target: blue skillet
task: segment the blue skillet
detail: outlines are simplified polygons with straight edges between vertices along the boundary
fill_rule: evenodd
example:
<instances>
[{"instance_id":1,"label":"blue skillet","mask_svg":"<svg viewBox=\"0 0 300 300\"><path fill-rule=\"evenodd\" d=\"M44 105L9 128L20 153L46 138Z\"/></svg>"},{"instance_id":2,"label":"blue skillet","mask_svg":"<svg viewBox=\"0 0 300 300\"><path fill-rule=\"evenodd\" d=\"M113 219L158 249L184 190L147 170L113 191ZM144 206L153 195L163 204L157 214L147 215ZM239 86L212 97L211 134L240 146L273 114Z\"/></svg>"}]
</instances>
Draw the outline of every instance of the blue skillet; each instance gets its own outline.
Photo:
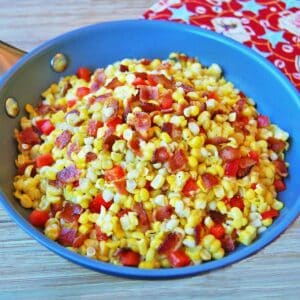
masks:
<instances>
[{"instance_id":1,"label":"blue skillet","mask_svg":"<svg viewBox=\"0 0 300 300\"><path fill-rule=\"evenodd\" d=\"M299 93L286 78L273 65L251 50L233 41L218 34L190 26L161 21L130 20L97 24L67 33L43 44L21 58L0 80L0 140L1 144L0 167L0 198L2 205L14 221L29 234L46 247L67 259L81 265L104 273L135 278L173 278L193 275L209 271L229 265L257 252L278 237L293 221L299 215L300 209L300 154L300 104ZM147 270L118 266L90 259L74 253L47 238L39 231L28 223L27 218L29 210L22 208L12 194L12 180L16 170L14 163L17 148L14 139L14 131L24 113L23 107L27 103L36 104L40 98L40 93L52 83L58 81L60 77L75 73L78 67L86 66L92 69L105 66L117 60L128 57L135 58L166 58L170 52L175 51L198 57L203 64L219 63L224 71L226 79L231 81L248 96L256 100L258 111L269 116L271 120L289 133L291 146L286 158L290 165L289 171L290 175L286 181L287 189L280 195L285 204L285 208L270 228L266 231L251 245L247 247L240 246L233 252L222 259L184 268ZM4 70L21 53L0 43L0 56L1 66ZM62 53L68 58L68 64L64 72L55 72L50 66L50 61L58 53ZM13 98L17 100L21 109L17 117L13 118L8 116L5 110L5 105L7 98ZM3 67L3 56L7 64Z\"/></svg>"}]
</instances>

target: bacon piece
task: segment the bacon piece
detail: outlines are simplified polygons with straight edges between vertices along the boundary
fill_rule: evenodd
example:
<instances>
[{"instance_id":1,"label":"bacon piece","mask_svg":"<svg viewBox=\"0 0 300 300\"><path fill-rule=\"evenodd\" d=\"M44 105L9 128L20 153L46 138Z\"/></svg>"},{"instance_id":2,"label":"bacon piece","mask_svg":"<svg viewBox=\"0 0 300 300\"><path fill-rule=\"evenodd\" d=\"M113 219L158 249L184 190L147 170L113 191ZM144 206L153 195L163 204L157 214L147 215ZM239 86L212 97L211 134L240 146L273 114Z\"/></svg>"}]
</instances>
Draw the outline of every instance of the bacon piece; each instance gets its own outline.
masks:
<instances>
[{"instance_id":1,"label":"bacon piece","mask_svg":"<svg viewBox=\"0 0 300 300\"><path fill-rule=\"evenodd\" d=\"M137 155L141 155L140 145L140 141L137 134L135 133L132 138L128 143L129 148Z\"/></svg>"},{"instance_id":2,"label":"bacon piece","mask_svg":"<svg viewBox=\"0 0 300 300\"><path fill-rule=\"evenodd\" d=\"M152 61L149 59L141 59L140 63L146 66L151 64Z\"/></svg>"},{"instance_id":3,"label":"bacon piece","mask_svg":"<svg viewBox=\"0 0 300 300\"><path fill-rule=\"evenodd\" d=\"M119 101L113 98L109 98L105 100L102 112L102 118L104 122L108 122L109 120L113 119L117 116L119 108Z\"/></svg>"},{"instance_id":4,"label":"bacon piece","mask_svg":"<svg viewBox=\"0 0 300 300\"><path fill-rule=\"evenodd\" d=\"M110 92L103 94L98 96L94 98L94 102L102 102L106 100L111 97L112 97L112 93Z\"/></svg>"},{"instance_id":5,"label":"bacon piece","mask_svg":"<svg viewBox=\"0 0 300 300\"><path fill-rule=\"evenodd\" d=\"M73 143L69 145L67 151L67 155L70 160L72 159L71 156L72 153L75 152L73 153L78 153L80 151L80 147L78 143Z\"/></svg>"},{"instance_id":6,"label":"bacon piece","mask_svg":"<svg viewBox=\"0 0 300 300\"><path fill-rule=\"evenodd\" d=\"M73 241L74 243L77 233L77 232L75 229L63 227L60 232L58 237L58 241L61 245L69 247L69 246L73 246Z\"/></svg>"},{"instance_id":7,"label":"bacon piece","mask_svg":"<svg viewBox=\"0 0 300 300\"><path fill-rule=\"evenodd\" d=\"M30 160L25 163L18 166L18 175L24 175L24 173L27 167L31 165L33 166L31 173L31 176L36 173L35 161L34 160Z\"/></svg>"},{"instance_id":8,"label":"bacon piece","mask_svg":"<svg viewBox=\"0 0 300 300\"><path fill-rule=\"evenodd\" d=\"M145 72L134 72L135 77L137 77L144 80L147 80L147 73Z\"/></svg>"},{"instance_id":9,"label":"bacon piece","mask_svg":"<svg viewBox=\"0 0 300 300\"><path fill-rule=\"evenodd\" d=\"M86 155L86 161L87 163L93 161L97 159L97 154L93 152L88 152Z\"/></svg>"},{"instance_id":10,"label":"bacon piece","mask_svg":"<svg viewBox=\"0 0 300 300\"><path fill-rule=\"evenodd\" d=\"M61 213L60 218L69 223L77 221L79 219L80 215L83 211L83 208L79 205L68 202L63 206Z\"/></svg>"},{"instance_id":11,"label":"bacon piece","mask_svg":"<svg viewBox=\"0 0 300 300\"><path fill-rule=\"evenodd\" d=\"M272 150L277 153L284 150L286 146L286 143L284 141L271 137L269 137L267 141L268 144L268 148Z\"/></svg>"},{"instance_id":12,"label":"bacon piece","mask_svg":"<svg viewBox=\"0 0 300 300\"><path fill-rule=\"evenodd\" d=\"M96 71L95 69L93 81L91 84L90 88L91 92L93 92L97 91L100 87L104 85L106 78L105 74L104 69L97 69Z\"/></svg>"},{"instance_id":13,"label":"bacon piece","mask_svg":"<svg viewBox=\"0 0 300 300\"><path fill-rule=\"evenodd\" d=\"M213 187L219 183L219 179L215 176L209 173L205 173L201 175L201 176L203 183L204 187L209 190Z\"/></svg>"},{"instance_id":14,"label":"bacon piece","mask_svg":"<svg viewBox=\"0 0 300 300\"><path fill-rule=\"evenodd\" d=\"M109 133L107 134L105 134L103 141L103 148L109 151L111 151L114 143L116 140L120 139L119 137L113 134Z\"/></svg>"},{"instance_id":15,"label":"bacon piece","mask_svg":"<svg viewBox=\"0 0 300 300\"><path fill-rule=\"evenodd\" d=\"M141 102L144 102L150 100L157 100L159 95L158 91L158 87L150 86L139 86L139 97Z\"/></svg>"},{"instance_id":16,"label":"bacon piece","mask_svg":"<svg viewBox=\"0 0 300 300\"><path fill-rule=\"evenodd\" d=\"M41 141L38 134L36 133L32 127L28 127L17 133L16 137L19 143L22 144L26 144L32 146L36 144L39 144Z\"/></svg>"},{"instance_id":17,"label":"bacon piece","mask_svg":"<svg viewBox=\"0 0 300 300\"><path fill-rule=\"evenodd\" d=\"M175 87L175 83L173 79L168 79L165 75L161 74L148 74L148 80L151 85L155 85L159 84L163 85L166 89L173 89Z\"/></svg>"},{"instance_id":18,"label":"bacon piece","mask_svg":"<svg viewBox=\"0 0 300 300\"><path fill-rule=\"evenodd\" d=\"M203 226L200 222L199 224L195 226L194 233L196 245L198 245L200 242L204 232L204 230Z\"/></svg>"},{"instance_id":19,"label":"bacon piece","mask_svg":"<svg viewBox=\"0 0 300 300\"><path fill-rule=\"evenodd\" d=\"M230 146L225 146L227 147L222 148L219 152L220 157L226 162L235 160L240 158L241 156L240 150L236 148L234 148Z\"/></svg>"},{"instance_id":20,"label":"bacon piece","mask_svg":"<svg viewBox=\"0 0 300 300\"><path fill-rule=\"evenodd\" d=\"M87 130L87 134L90 136L96 137L97 135L97 133L98 129L102 127L103 125L103 123L97 120L89 120L88 123Z\"/></svg>"},{"instance_id":21,"label":"bacon piece","mask_svg":"<svg viewBox=\"0 0 300 300\"><path fill-rule=\"evenodd\" d=\"M73 249L74 248L78 248L82 246L87 237L85 236L87 235L81 234L80 234L76 236L72 244Z\"/></svg>"},{"instance_id":22,"label":"bacon piece","mask_svg":"<svg viewBox=\"0 0 300 300\"><path fill-rule=\"evenodd\" d=\"M150 222L147 214L143 207L142 203L138 202L140 203L136 203L133 209L137 214L139 222L139 226L141 227L142 231L147 231L150 227Z\"/></svg>"},{"instance_id":23,"label":"bacon piece","mask_svg":"<svg viewBox=\"0 0 300 300\"><path fill-rule=\"evenodd\" d=\"M41 115L46 115L47 113L55 111L53 110L55 109L51 106L47 104L41 103L39 103L35 109L35 112L36 110L37 114L43 116Z\"/></svg>"},{"instance_id":24,"label":"bacon piece","mask_svg":"<svg viewBox=\"0 0 300 300\"><path fill-rule=\"evenodd\" d=\"M147 136L147 132L151 126L151 120L150 115L144 112L136 112L135 114L134 112L134 117L133 124L137 132L138 132L143 136L141 137L145 137L146 134Z\"/></svg>"},{"instance_id":25,"label":"bacon piece","mask_svg":"<svg viewBox=\"0 0 300 300\"><path fill-rule=\"evenodd\" d=\"M233 239L230 235L226 234L221 241L222 247L225 251L226 253L231 252L235 250L235 243Z\"/></svg>"},{"instance_id":26,"label":"bacon piece","mask_svg":"<svg viewBox=\"0 0 300 300\"><path fill-rule=\"evenodd\" d=\"M115 88L123 85L119 80L117 77L114 77L107 85L106 83L106 88L111 89L115 89Z\"/></svg>"},{"instance_id":27,"label":"bacon piece","mask_svg":"<svg viewBox=\"0 0 300 300\"><path fill-rule=\"evenodd\" d=\"M129 71L129 69L127 65L120 64L119 68L120 72L125 72Z\"/></svg>"},{"instance_id":28,"label":"bacon piece","mask_svg":"<svg viewBox=\"0 0 300 300\"><path fill-rule=\"evenodd\" d=\"M275 165L275 170L278 175L282 177L286 177L288 175L288 171L286 165L284 161L280 159L273 161L274 167Z\"/></svg>"},{"instance_id":29,"label":"bacon piece","mask_svg":"<svg viewBox=\"0 0 300 300\"><path fill-rule=\"evenodd\" d=\"M101 231L101 228L97 225L95 225L96 235L97 240L100 241L107 241L109 238L106 234Z\"/></svg>"},{"instance_id":30,"label":"bacon piece","mask_svg":"<svg viewBox=\"0 0 300 300\"><path fill-rule=\"evenodd\" d=\"M156 111L159 111L160 110L160 106L158 104L150 102L142 102L141 101L140 106L144 112L148 113Z\"/></svg>"},{"instance_id":31,"label":"bacon piece","mask_svg":"<svg viewBox=\"0 0 300 300\"><path fill-rule=\"evenodd\" d=\"M181 82L180 87L183 88L184 92L187 93L195 91L195 88L192 86L188 84L182 83Z\"/></svg>"},{"instance_id":32,"label":"bacon piece","mask_svg":"<svg viewBox=\"0 0 300 300\"><path fill-rule=\"evenodd\" d=\"M63 207L61 202L56 202L58 203L51 203L50 208L50 215L51 217L55 217L56 213L62 210Z\"/></svg>"},{"instance_id":33,"label":"bacon piece","mask_svg":"<svg viewBox=\"0 0 300 300\"><path fill-rule=\"evenodd\" d=\"M168 161L170 155L169 154L166 148L167 147L160 147L156 149L154 153L154 162L158 162L163 163Z\"/></svg>"},{"instance_id":34,"label":"bacon piece","mask_svg":"<svg viewBox=\"0 0 300 300\"><path fill-rule=\"evenodd\" d=\"M172 138L172 139L176 140L182 137L182 133L181 129L176 126L173 124L169 122L165 122L162 127L162 131L167 132Z\"/></svg>"},{"instance_id":35,"label":"bacon piece","mask_svg":"<svg viewBox=\"0 0 300 300\"><path fill-rule=\"evenodd\" d=\"M239 167L243 169L251 167L257 164L257 160L253 159L249 157L243 157L239 159Z\"/></svg>"},{"instance_id":36,"label":"bacon piece","mask_svg":"<svg viewBox=\"0 0 300 300\"><path fill-rule=\"evenodd\" d=\"M224 215L217 211L212 211L214 210L210 211L209 210L209 215L214 222L218 224L222 224L224 221L225 223L226 215Z\"/></svg>"},{"instance_id":37,"label":"bacon piece","mask_svg":"<svg viewBox=\"0 0 300 300\"><path fill-rule=\"evenodd\" d=\"M223 137L216 137L212 138L207 138L205 142L205 144L219 145L220 144L227 143L228 141L228 139Z\"/></svg>"},{"instance_id":38,"label":"bacon piece","mask_svg":"<svg viewBox=\"0 0 300 300\"><path fill-rule=\"evenodd\" d=\"M72 133L70 131L66 130L65 130L56 138L55 143L56 147L60 148L58 149L63 149L70 141L72 137Z\"/></svg>"},{"instance_id":39,"label":"bacon piece","mask_svg":"<svg viewBox=\"0 0 300 300\"><path fill-rule=\"evenodd\" d=\"M185 168L186 165L188 160L183 150L181 149L177 149L179 150L175 150L174 154L170 157L169 161L169 165L171 172L175 173L176 172Z\"/></svg>"},{"instance_id":40,"label":"bacon piece","mask_svg":"<svg viewBox=\"0 0 300 300\"><path fill-rule=\"evenodd\" d=\"M159 247L158 249L158 253L167 255L170 253L179 249L182 243L182 236L180 233L174 232L172 232L168 234L165 239Z\"/></svg>"},{"instance_id":41,"label":"bacon piece","mask_svg":"<svg viewBox=\"0 0 300 300\"><path fill-rule=\"evenodd\" d=\"M162 221L170 218L174 211L174 208L170 205L166 205L168 206L159 207L154 210L153 216L154 220L158 221Z\"/></svg>"},{"instance_id":42,"label":"bacon piece","mask_svg":"<svg viewBox=\"0 0 300 300\"><path fill-rule=\"evenodd\" d=\"M66 184L71 183L79 179L80 175L80 171L74 166L76 165L72 165L70 166L65 168L61 171L57 173L57 180L63 184Z\"/></svg>"}]
</instances>

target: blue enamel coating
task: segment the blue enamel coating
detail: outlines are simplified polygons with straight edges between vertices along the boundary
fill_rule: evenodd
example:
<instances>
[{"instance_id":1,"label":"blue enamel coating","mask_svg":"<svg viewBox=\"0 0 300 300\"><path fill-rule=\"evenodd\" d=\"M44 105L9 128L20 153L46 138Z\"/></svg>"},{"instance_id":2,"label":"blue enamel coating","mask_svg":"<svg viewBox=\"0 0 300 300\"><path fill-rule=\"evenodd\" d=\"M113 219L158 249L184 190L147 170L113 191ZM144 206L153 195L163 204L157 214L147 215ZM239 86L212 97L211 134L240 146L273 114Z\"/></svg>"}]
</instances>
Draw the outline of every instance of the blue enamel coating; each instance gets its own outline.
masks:
<instances>
[{"instance_id":1,"label":"blue enamel coating","mask_svg":"<svg viewBox=\"0 0 300 300\"><path fill-rule=\"evenodd\" d=\"M242 259L258 251L279 236L292 222L299 215L300 209L299 173L300 161L300 135L300 102L298 92L285 77L269 62L248 48L234 41L215 33L190 26L161 21L130 20L97 24L67 33L43 44L21 59L6 75L0 83L0 96L1 102L8 96L13 96L23 103L36 103L40 93L52 82L56 81L62 76L74 73L79 66L86 66L93 69L100 66L104 66L125 57L138 58L146 57L151 58L159 57L166 58L170 52L179 51L199 58L203 65L214 63L220 64L224 70L226 79L231 81L247 95L253 98L257 102L259 111L263 114L269 115L272 121L291 134L291 146L286 158L290 164L290 177L286 180L287 190L280 194L280 198L285 202L285 206L280 215L269 229L265 232L249 247L239 246L237 250L220 260L205 263L200 265L175 269L145 270L127 267L118 266L93 260L74 253L48 239L40 232L31 226L25 219L28 214L27 210L22 209L12 195L11 182L15 170L12 166L16 145L12 142L13 128L17 127L18 120L7 120L0 111L0 122L7 125L1 127L1 146L5 147L6 151L2 151L1 156L0 187L1 185L0 199L3 206L14 220L28 233L46 247L66 258L81 265L104 273L135 278L174 278L198 274L226 266ZM62 74L54 73L49 67L49 61L56 52L61 52L67 55L70 61L68 69Z\"/></svg>"}]
</instances>

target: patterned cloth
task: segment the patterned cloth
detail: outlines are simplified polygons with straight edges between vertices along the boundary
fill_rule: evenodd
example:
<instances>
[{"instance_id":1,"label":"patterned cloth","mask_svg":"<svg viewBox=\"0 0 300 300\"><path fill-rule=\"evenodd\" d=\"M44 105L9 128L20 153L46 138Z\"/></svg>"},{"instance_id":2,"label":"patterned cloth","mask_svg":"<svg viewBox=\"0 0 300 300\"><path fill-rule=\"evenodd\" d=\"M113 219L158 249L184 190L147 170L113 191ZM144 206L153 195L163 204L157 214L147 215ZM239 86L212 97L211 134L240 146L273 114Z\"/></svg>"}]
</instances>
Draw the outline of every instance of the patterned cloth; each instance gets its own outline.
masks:
<instances>
[{"instance_id":1,"label":"patterned cloth","mask_svg":"<svg viewBox=\"0 0 300 300\"><path fill-rule=\"evenodd\" d=\"M276 0L161 0L152 6L143 16L148 19L163 19L178 22L196 25L203 28L216 31L234 39L248 46L267 58L288 77L293 84L300 90L300 0L285 0L280 1Z\"/></svg>"}]
</instances>

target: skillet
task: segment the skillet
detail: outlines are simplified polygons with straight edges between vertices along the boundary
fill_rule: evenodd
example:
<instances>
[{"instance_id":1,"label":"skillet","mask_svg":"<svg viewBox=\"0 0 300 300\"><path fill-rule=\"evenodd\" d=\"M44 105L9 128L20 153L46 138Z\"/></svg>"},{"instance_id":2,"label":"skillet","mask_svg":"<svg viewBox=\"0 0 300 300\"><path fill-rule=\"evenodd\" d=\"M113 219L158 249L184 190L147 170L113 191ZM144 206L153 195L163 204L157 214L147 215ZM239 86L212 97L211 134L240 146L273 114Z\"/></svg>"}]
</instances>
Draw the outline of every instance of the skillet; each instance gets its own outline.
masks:
<instances>
[{"instance_id":1,"label":"skillet","mask_svg":"<svg viewBox=\"0 0 300 300\"><path fill-rule=\"evenodd\" d=\"M131 20L96 24L65 34L43 44L20 59L0 80L0 139L1 143L0 168L0 199L3 206L15 222L40 243L62 256L81 265L104 273L135 278L173 278L197 274L223 267L255 253L279 236L292 222L299 215L300 209L299 169L300 163L300 141L299 137L300 127L300 104L299 93L285 77L270 63L248 48L218 34L190 26L161 21ZM268 115L273 123L277 124L284 130L290 133L290 141L291 145L286 157L290 165L289 171L290 175L286 181L287 190L280 195L286 206L280 215L269 229L265 232L251 245L246 247L240 246L232 253L222 259L195 266L173 269L145 270L118 266L93 260L74 253L47 238L35 228L30 225L26 219L31 211L21 207L17 200L13 198L12 180L16 172L14 162L17 152L17 147L14 138L14 131L24 113L24 107L26 103L36 104L40 99L40 93L44 90L53 82L57 82L60 77L75 73L80 66L85 66L91 69L105 66L123 58L166 58L170 52L183 52L190 56L197 56L203 64L219 63L224 71L225 78L233 83L248 96L255 99L259 111L263 114ZM57 72L50 67L50 62L57 53L63 53L67 60L67 68L62 72ZM7 97L16 99L20 107L20 112L16 118L9 118L5 110L5 104ZM14 55L10 56L12 63L16 56L20 57L23 53L14 48ZM2 46L6 53L11 53L7 46Z\"/></svg>"}]
</instances>

